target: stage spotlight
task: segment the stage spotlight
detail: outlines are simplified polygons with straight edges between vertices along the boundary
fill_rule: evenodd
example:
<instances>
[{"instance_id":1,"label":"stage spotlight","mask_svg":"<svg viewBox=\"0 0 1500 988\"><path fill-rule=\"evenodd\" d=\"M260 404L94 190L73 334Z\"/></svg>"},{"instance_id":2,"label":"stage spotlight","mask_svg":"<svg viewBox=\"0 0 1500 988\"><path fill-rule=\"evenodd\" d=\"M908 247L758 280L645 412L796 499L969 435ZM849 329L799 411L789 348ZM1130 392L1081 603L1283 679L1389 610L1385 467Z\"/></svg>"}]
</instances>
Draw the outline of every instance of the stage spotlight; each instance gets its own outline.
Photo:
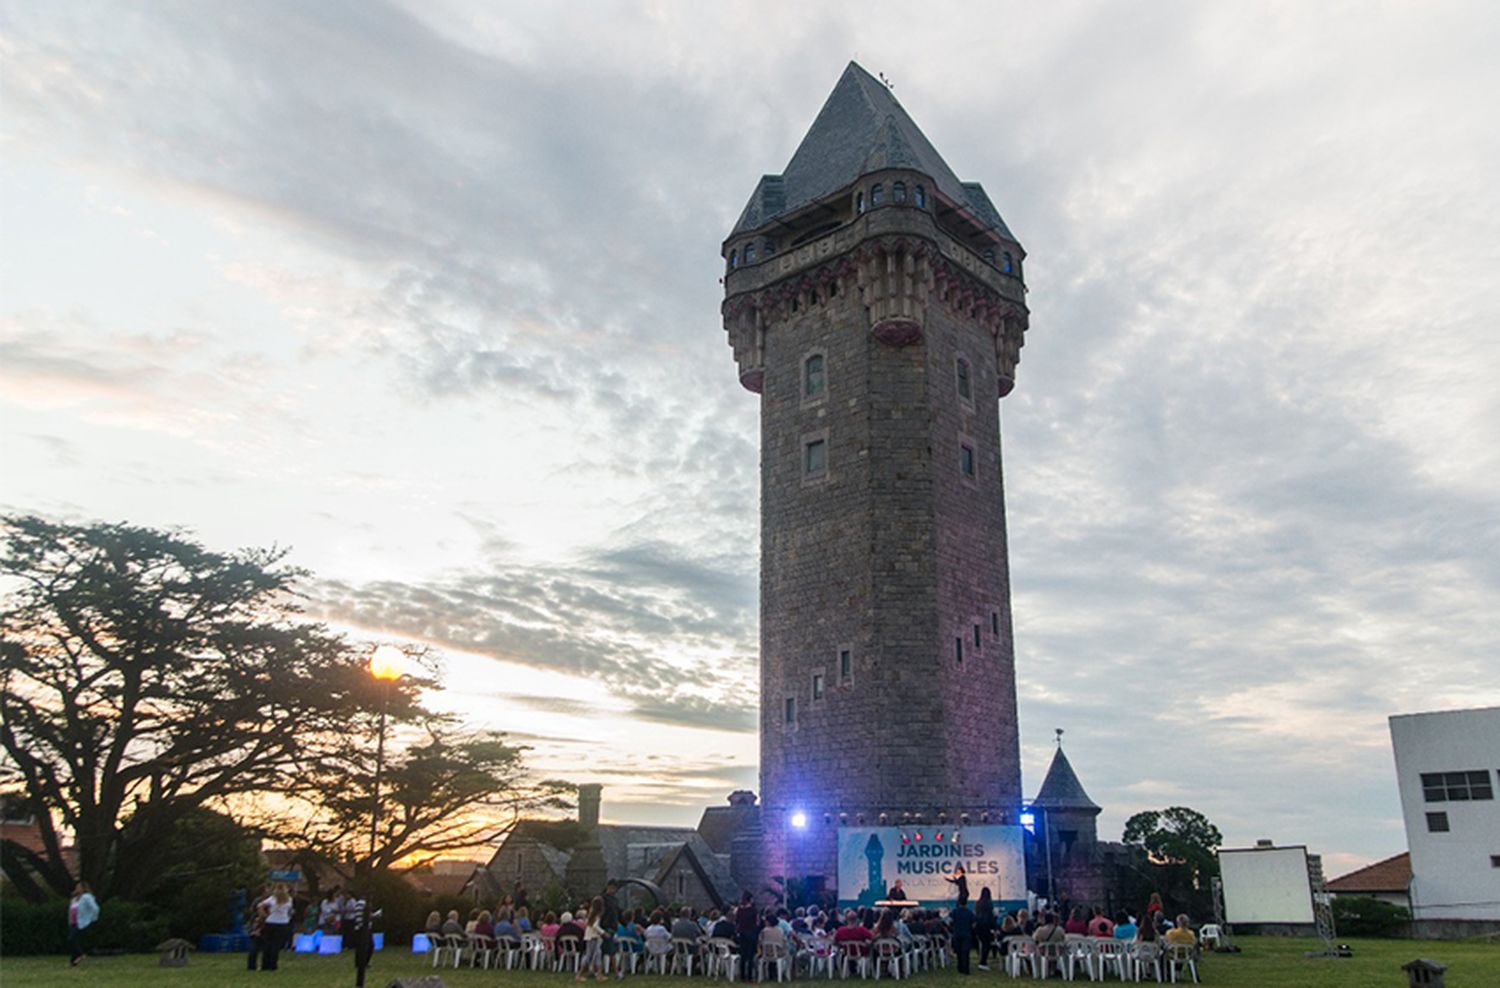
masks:
<instances>
[{"instance_id":1,"label":"stage spotlight","mask_svg":"<svg viewBox=\"0 0 1500 988\"><path fill-rule=\"evenodd\" d=\"M807 815L802 811L799 810L792 813L790 820L792 826L797 829L805 829L808 821Z\"/></svg>"}]
</instances>

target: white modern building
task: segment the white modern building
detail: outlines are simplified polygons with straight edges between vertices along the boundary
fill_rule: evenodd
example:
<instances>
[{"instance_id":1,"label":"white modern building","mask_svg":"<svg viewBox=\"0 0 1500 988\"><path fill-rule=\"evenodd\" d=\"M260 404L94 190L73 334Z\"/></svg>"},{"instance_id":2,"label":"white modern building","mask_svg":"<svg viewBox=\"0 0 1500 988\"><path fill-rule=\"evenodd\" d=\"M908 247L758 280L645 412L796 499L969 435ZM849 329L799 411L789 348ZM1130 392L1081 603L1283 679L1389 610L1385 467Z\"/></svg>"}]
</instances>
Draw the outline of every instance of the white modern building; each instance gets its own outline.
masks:
<instances>
[{"instance_id":1,"label":"white modern building","mask_svg":"<svg viewBox=\"0 0 1500 988\"><path fill-rule=\"evenodd\" d=\"M1389 720L1411 865L1410 903L1418 929L1464 921L1500 926L1500 803L1495 794L1500 785L1500 707L1394 715Z\"/></svg>"}]
</instances>

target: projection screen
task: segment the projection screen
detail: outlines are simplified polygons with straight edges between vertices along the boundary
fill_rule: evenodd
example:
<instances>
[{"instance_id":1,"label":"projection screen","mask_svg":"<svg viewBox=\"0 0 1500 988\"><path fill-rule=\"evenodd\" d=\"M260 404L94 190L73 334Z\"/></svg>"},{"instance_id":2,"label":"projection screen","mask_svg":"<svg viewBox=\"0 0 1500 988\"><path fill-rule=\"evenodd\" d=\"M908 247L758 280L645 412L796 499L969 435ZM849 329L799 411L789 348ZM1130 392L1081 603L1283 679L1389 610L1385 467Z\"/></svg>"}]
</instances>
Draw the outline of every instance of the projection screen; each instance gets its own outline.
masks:
<instances>
[{"instance_id":1,"label":"projection screen","mask_svg":"<svg viewBox=\"0 0 1500 988\"><path fill-rule=\"evenodd\" d=\"M1263 923L1313 924L1315 919L1306 848L1302 846L1222 850L1217 853L1220 864L1226 922L1246 924Z\"/></svg>"}]
</instances>

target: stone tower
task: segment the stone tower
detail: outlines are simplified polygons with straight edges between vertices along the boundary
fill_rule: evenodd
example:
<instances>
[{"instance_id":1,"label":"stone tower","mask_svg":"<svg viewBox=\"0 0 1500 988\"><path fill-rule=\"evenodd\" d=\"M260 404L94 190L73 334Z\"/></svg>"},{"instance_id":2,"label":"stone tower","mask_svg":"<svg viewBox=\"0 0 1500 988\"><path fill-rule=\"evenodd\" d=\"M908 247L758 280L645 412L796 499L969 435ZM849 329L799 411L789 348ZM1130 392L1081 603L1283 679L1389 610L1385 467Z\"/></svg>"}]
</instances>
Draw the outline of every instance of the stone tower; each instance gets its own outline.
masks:
<instances>
[{"instance_id":1,"label":"stone tower","mask_svg":"<svg viewBox=\"0 0 1500 988\"><path fill-rule=\"evenodd\" d=\"M979 184L960 181L883 84L851 62L782 174L763 176L722 249L726 265L724 323L743 385L761 402L761 780L764 875L835 875L837 825L1016 821L1021 798L998 400L1010 391L1027 321L1021 249Z\"/></svg>"}]
</instances>

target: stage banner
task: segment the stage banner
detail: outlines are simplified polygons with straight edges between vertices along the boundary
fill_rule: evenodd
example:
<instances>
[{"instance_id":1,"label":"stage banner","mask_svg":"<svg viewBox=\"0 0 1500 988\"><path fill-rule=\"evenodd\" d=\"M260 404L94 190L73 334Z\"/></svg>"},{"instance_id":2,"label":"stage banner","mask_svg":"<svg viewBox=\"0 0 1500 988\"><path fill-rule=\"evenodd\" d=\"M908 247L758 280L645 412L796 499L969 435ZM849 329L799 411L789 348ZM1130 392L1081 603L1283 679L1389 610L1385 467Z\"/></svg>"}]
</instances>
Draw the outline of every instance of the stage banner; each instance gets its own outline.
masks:
<instances>
[{"instance_id":1,"label":"stage banner","mask_svg":"<svg viewBox=\"0 0 1500 988\"><path fill-rule=\"evenodd\" d=\"M985 825L960 828L955 841L953 831L940 831L897 827L840 827L838 837L838 896L840 908L867 905L886 899L888 887L899 877L908 898L928 908L952 907L956 900L955 886L947 880L960 865L967 875L971 906L984 887L989 887L998 907L1005 903L1009 909L1026 904L1025 861L1021 826Z\"/></svg>"}]
</instances>

